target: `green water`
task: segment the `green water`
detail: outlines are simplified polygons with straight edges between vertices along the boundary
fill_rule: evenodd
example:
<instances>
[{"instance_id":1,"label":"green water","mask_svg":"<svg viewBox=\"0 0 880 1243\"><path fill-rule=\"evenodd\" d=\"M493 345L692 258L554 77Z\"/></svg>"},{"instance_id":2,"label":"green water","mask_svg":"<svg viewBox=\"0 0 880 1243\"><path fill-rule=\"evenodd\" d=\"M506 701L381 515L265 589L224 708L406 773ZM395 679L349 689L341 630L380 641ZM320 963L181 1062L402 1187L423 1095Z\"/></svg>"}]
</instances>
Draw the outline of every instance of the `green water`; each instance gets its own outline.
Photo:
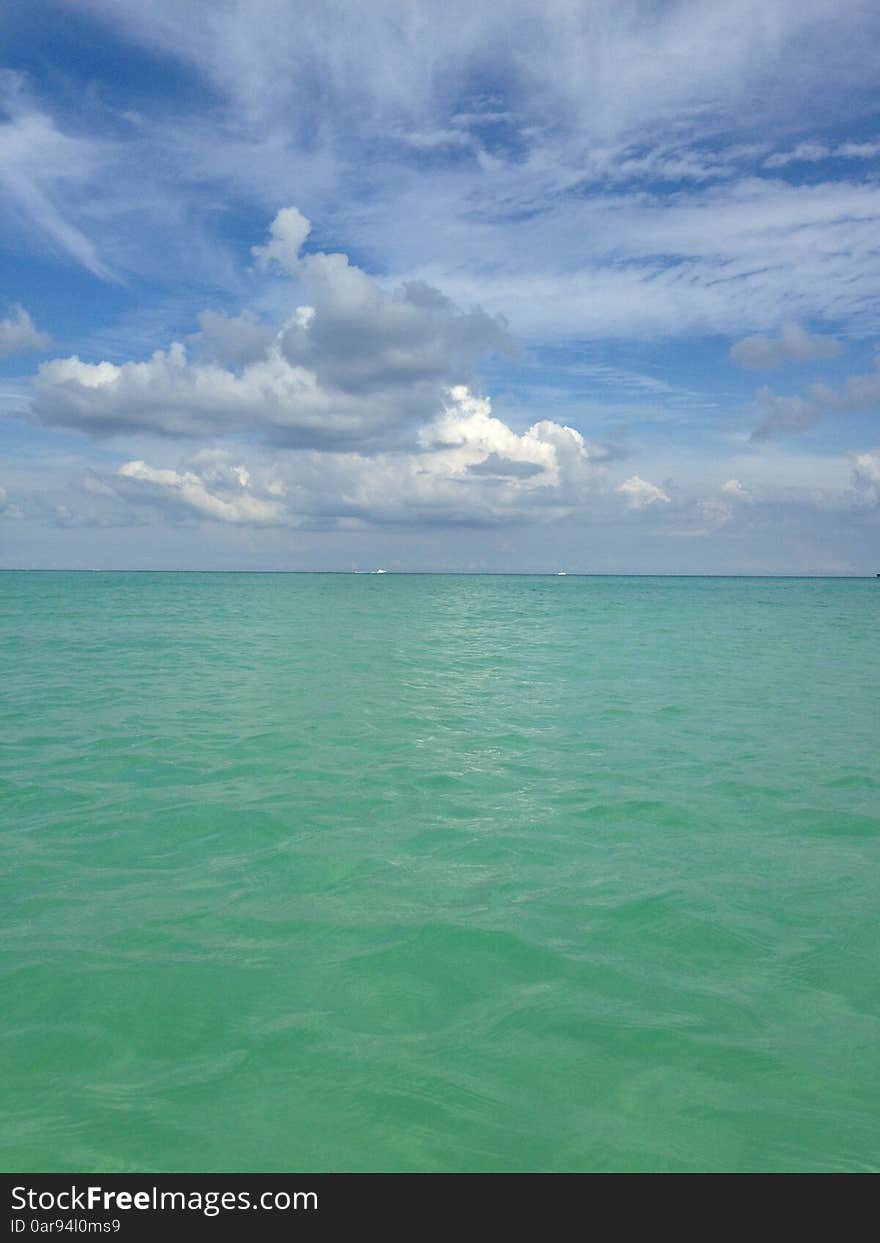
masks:
<instances>
[{"instance_id":1,"label":"green water","mask_svg":"<svg viewBox=\"0 0 880 1243\"><path fill-rule=\"evenodd\" d=\"M880 582L852 580L12 573L0 574L3 806L1 1168L8 1170L310 1171L339 1170L856 1170L880 1168L880 775L878 771Z\"/></svg>"}]
</instances>

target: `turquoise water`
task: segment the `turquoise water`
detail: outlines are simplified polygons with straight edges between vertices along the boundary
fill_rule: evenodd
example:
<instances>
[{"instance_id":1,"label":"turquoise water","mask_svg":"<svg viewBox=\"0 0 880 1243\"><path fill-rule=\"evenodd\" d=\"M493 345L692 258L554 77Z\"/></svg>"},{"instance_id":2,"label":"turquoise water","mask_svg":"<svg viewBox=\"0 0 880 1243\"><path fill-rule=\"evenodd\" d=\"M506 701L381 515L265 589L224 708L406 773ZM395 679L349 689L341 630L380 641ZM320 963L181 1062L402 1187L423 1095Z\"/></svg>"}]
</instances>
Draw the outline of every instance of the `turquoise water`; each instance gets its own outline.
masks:
<instances>
[{"instance_id":1,"label":"turquoise water","mask_svg":"<svg viewBox=\"0 0 880 1243\"><path fill-rule=\"evenodd\" d=\"M3 818L1 1168L8 1170L856 1170L880 1168L880 776L878 772L880 582L863 580L7 573L0 575Z\"/></svg>"}]
</instances>

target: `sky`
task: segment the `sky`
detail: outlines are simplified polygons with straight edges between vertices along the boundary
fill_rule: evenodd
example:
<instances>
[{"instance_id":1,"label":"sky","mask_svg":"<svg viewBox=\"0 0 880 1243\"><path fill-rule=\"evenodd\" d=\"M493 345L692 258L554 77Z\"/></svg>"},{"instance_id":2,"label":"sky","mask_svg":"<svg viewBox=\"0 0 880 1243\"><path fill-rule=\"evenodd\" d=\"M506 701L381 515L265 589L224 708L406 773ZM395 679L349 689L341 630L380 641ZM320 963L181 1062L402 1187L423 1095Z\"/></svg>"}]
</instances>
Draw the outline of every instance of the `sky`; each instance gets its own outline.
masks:
<instances>
[{"instance_id":1,"label":"sky","mask_svg":"<svg viewBox=\"0 0 880 1243\"><path fill-rule=\"evenodd\" d=\"M880 560L880 8L868 0L464 0L7 0L0 12L0 565L7 568L465 571L603 573L876 574Z\"/></svg>"}]
</instances>

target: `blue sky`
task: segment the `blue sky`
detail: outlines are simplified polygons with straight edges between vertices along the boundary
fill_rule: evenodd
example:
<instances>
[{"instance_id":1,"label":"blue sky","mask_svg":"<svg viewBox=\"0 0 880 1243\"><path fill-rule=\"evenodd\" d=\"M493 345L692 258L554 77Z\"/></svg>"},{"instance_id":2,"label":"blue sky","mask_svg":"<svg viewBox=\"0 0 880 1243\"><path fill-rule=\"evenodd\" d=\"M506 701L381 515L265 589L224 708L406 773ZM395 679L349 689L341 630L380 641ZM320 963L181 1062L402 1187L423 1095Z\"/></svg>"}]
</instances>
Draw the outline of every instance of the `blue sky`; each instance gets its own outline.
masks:
<instances>
[{"instance_id":1,"label":"blue sky","mask_svg":"<svg viewBox=\"0 0 880 1243\"><path fill-rule=\"evenodd\" d=\"M0 565L85 568L559 570L572 572L873 573L880 569L880 92L877 75L880 17L875 4L805 0L484 2L208 0L11 0L0 13Z\"/></svg>"}]
</instances>

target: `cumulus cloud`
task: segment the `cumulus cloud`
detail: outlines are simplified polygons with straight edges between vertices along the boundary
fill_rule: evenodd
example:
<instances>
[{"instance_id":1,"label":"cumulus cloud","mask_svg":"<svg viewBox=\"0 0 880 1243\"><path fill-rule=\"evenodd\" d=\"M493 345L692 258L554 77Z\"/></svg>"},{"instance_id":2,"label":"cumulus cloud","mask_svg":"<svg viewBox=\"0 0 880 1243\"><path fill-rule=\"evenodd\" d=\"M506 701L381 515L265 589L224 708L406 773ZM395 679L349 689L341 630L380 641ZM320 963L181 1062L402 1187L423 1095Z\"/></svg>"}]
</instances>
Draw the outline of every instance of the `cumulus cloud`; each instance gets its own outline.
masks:
<instances>
[{"instance_id":1,"label":"cumulus cloud","mask_svg":"<svg viewBox=\"0 0 880 1243\"><path fill-rule=\"evenodd\" d=\"M505 457L492 450L485 459L468 467L470 473L496 478L529 478L541 473L544 468L536 463L520 461Z\"/></svg>"},{"instance_id":2,"label":"cumulus cloud","mask_svg":"<svg viewBox=\"0 0 880 1243\"><path fill-rule=\"evenodd\" d=\"M299 263L300 250L311 231L311 222L295 207L291 206L280 210L271 224L269 240L263 246L253 246L252 252L258 268L265 269L274 267L288 274L295 272Z\"/></svg>"},{"instance_id":3,"label":"cumulus cloud","mask_svg":"<svg viewBox=\"0 0 880 1243\"><path fill-rule=\"evenodd\" d=\"M738 479L729 479L722 485L721 490L725 497L738 501L749 502L753 500L752 494Z\"/></svg>"},{"instance_id":4,"label":"cumulus cloud","mask_svg":"<svg viewBox=\"0 0 880 1243\"><path fill-rule=\"evenodd\" d=\"M726 416L704 368L695 392L625 391L607 404L586 376L567 378L549 357L601 355L603 339L629 342L605 353L623 363L640 341L768 334L743 350L754 366L804 357L805 329L779 333L784 317L815 328L829 315L852 340L877 327L879 185L862 164L877 144L839 142L860 87L876 82L876 6L835 7L830 0L744 0L744 5L508 0L497 6L412 0L402 21L398 0L346 5L344 28L326 20L327 3L248 0L209 6L196 24L177 1L82 0L76 7L108 24L115 63L133 37L153 56L173 57L174 81L149 108L143 90L105 90L100 69L92 91L78 72L59 93L50 58L38 103L18 94L0 128L2 205L26 245L41 245L99 275L119 271L140 307L118 323L75 324L80 358L56 359L41 372L32 409L42 422L123 438L117 461L141 463L133 473L89 481L94 504L123 505L152 521L155 510L241 527L243 497L281 508L284 523L500 522L632 505L622 528L659 530L718 523L729 509L743 527L763 521L771 477L786 480L782 449L732 457L722 473L752 481L761 503L748 510L738 489L703 486ZM505 336L496 311L510 316L535 351L502 379L516 414L470 406L447 392L468 384L468 401L480 402L479 360ZM869 378L792 398L765 391L765 435L783 434L866 398ZM344 256L323 255L305 217L295 207L281 211L240 271L240 229L256 206L322 204L321 236L346 237L356 261L386 276L376 282ZM685 486L649 484L562 425L593 418L599 435L625 424L646 475ZM188 320L199 283L217 303L181 347L154 325ZM796 178L766 176L769 153L795 145L794 133L817 135L824 142L796 148ZM229 460L194 454L202 441L237 445ZM656 363L671 379L678 365L673 349ZM243 288L253 293L252 311L237 313ZM263 548L287 538L280 530L259 536ZM116 446L102 445L90 462L103 464ZM241 532L214 532L219 546ZM849 165L818 165L831 154Z\"/></svg>"},{"instance_id":5,"label":"cumulus cloud","mask_svg":"<svg viewBox=\"0 0 880 1243\"><path fill-rule=\"evenodd\" d=\"M450 391L450 401L438 419L421 431L420 442L426 448L438 450L443 461L479 474L498 474L517 479L526 490L539 482L567 490L574 490L591 458L586 443L578 431L550 420L541 420L519 435L491 413L490 398L473 396L465 386L455 386Z\"/></svg>"},{"instance_id":6,"label":"cumulus cloud","mask_svg":"<svg viewBox=\"0 0 880 1243\"><path fill-rule=\"evenodd\" d=\"M191 339L195 357L179 341L142 362L85 362L77 356L49 361L39 369L31 412L41 423L72 427L103 437L139 431L174 437L245 435L280 445L334 448L376 448L395 440L409 440L441 411L448 388L466 381L480 356L511 347L503 322L479 309L462 311L438 290L423 282L411 282L389 293L342 254L315 253L300 260L293 256L308 223L295 209L285 209L272 222L272 239L263 250L298 278L295 288L308 295L311 305L300 305L274 332L247 312L234 318L207 311L200 316L201 333Z\"/></svg>"},{"instance_id":7,"label":"cumulus cloud","mask_svg":"<svg viewBox=\"0 0 880 1243\"><path fill-rule=\"evenodd\" d=\"M659 502L670 503L672 499L662 488L641 478L636 474L617 486L616 491L623 494L626 498L628 507L632 509L642 509Z\"/></svg>"},{"instance_id":8,"label":"cumulus cloud","mask_svg":"<svg viewBox=\"0 0 880 1243\"><path fill-rule=\"evenodd\" d=\"M845 411L858 411L871 410L880 406L880 355L877 355L873 372L850 376L845 381L843 389L839 391L820 383L812 386L811 392L815 400L828 409L837 409Z\"/></svg>"},{"instance_id":9,"label":"cumulus cloud","mask_svg":"<svg viewBox=\"0 0 880 1243\"><path fill-rule=\"evenodd\" d=\"M227 523L257 526L278 525L284 520L284 510L279 501L253 495L249 490L249 474L244 467L231 467L225 477L215 470L206 477L189 470L182 472L170 469L155 468L140 460L132 460L119 467L117 476L124 481L134 481L136 486L145 489L148 498L167 502L206 518Z\"/></svg>"},{"instance_id":10,"label":"cumulus cloud","mask_svg":"<svg viewBox=\"0 0 880 1243\"><path fill-rule=\"evenodd\" d=\"M765 386L758 391L758 401L764 411L764 416L752 434L752 440L761 441L769 439L778 433L799 433L818 425L826 414L832 412L841 413L871 411L880 406L880 356L877 357L873 372L848 377L842 389L836 389L824 383L815 383L810 386L807 396L778 396Z\"/></svg>"},{"instance_id":11,"label":"cumulus cloud","mask_svg":"<svg viewBox=\"0 0 880 1243\"><path fill-rule=\"evenodd\" d=\"M758 393L758 402L764 413L760 422L752 432L751 439L757 442L769 440L778 434L788 434L806 431L820 423L823 416L822 406L816 402L798 395L788 396L775 395L768 387L762 387Z\"/></svg>"},{"instance_id":12,"label":"cumulus cloud","mask_svg":"<svg viewBox=\"0 0 880 1243\"><path fill-rule=\"evenodd\" d=\"M710 497L698 501L696 506L697 512L702 520L711 528L716 528L723 525L729 521L733 513L733 508L729 503L716 497Z\"/></svg>"},{"instance_id":13,"label":"cumulus cloud","mask_svg":"<svg viewBox=\"0 0 880 1243\"><path fill-rule=\"evenodd\" d=\"M408 420L417 423L433 414L433 406L418 399L435 394L403 393L393 402L383 393L371 397L322 386L312 370L290 364L277 347L272 346L263 357L237 372L210 361L193 362L180 342L142 362L88 364L76 356L49 361L39 369L31 412L41 423L75 428L99 437L148 432L172 438L201 438L243 436L286 446L321 446L328 449L381 443L402 433Z\"/></svg>"},{"instance_id":14,"label":"cumulus cloud","mask_svg":"<svg viewBox=\"0 0 880 1243\"><path fill-rule=\"evenodd\" d=\"M227 363L237 366L255 362L266 354L276 334L271 328L261 323L254 313L246 310L237 316L230 316L224 313L205 309L197 317L201 331L190 338L197 348L200 355L219 363Z\"/></svg>"},{"instance_id":15,"label":"cumulus cloud","mask_svg":"<svg viewBox=\"0 0 880 1243\"><path fill-rule=\"evenodd\" d=\"M22 352L41 350L47 348L51 342L51 338L48 334L37 329L30 315L24 307L16 303L7 318L0 320L0 357Z\"/></svg>"},{"instance_id":16,"label":"cumulus cloud","mask_svg":"<svg viewBox=\"0 0 880 1243\"><path fill-rule=\"evenodd\" d=\"M466 383L480 356L512 348L503 321L477 308L463 310L429 283L414 280L386 290L343 254L300 252L310 225L291 208L276 215L266 247L254 248L258 263L279 268L294 306L276 329L248 311L234 317L209 311L199 315L200 332L139 362L87 362L77 356L52 359L39 368L31 411L42 423L73 427L100 437L150 433L168 441L199 440L215 442L179 461L134 457L90 485L91 497L115 498L130 511L165 511L172 517L251 526L434 524L496 525L528 518L542 522L574 511L604 486L606 467L575 428L545 418L518 432L493 413L491 399ZM226 447L231 439L243 448L237 457Z\"/></svg>"},{"instance_id":17,"label":"cumulus cloud","mask_svg":"<svg viewBox=\"0 0 880 1243\"><path fill-rule=\"evenodd\" d=\"M862 499L869 504L874 505L880 504L880 449L862 453L856 456L853 471L853 481Z\"/></svg>"},{"instance_id":18,"label":"cumulus cloud","mask_svg":"<svg viewBox=\"0 0 880 1243\"><path fill-rule=\"evenodd\" d=\"M842 344L833 338L811 334L795 323L785 323L776 338L760 335L749 336L733 345L730 351L731 358L745 367L756 369L773 368L790 361L803 362L836 357L842 350Z\"/></svg>"},{"instance_id":19,"label":"cumulus cloud","mask_svg":"<svg viewBox=\"0 0 880 1243\"><path fill-rule=\"evenodd\" d=\"M213 362L191 362L183 345L175 342L167 351L156 351L148 361L116 364L105 361L93 365L76 356L52 360L41 367L35 380L34 415L41 423L76 428L97 436L150 432L171 437L190 437L261 432L282 438L285 432L305 438L309 431L328 440L355 417L347 410L326 408L312 376L290 366L275 352L237 373Z\"/></svg>"},{"instance_id":20,"label":"cumulus cloud","mask_svg":"<svg viewBox=\"0 0 880 1243\"><path fill-rule=\"evenodd\" d=\"M703 525L703 530L692 532L696 534L706 534L728 523L734 516L737 505L753 503L752 493L738 480L733 478L724 482L720 488L720 496L709 496L697 500L694 507L695 513Z\"/></svg>"},{"instance_id":21,"label":"cumulus cloud","mask_svg":"<svg viewBox=\"0 0 880 1243\"><path fill-rule=\"evenodd\" d=\"M347 392L363 393L438 380L447 384L463 381L477 358L491 352L512 349L503 321L478 309L462 312L437 289L422 281L411 281L389 294L341 254L315 254L303 260L300 277L310 297L311 307L288 323L282 339L283 351L291 363L311 367L321 382Z\"/></svg>"},{"instance_id":22,"label":"cumulus cloud","mask_svg":"<svg viewBox=\"0 0 880 1243\"><path fill-rule=\"evenodd\" d=\"M494 525L515 521L549 521L577 510L603 487L604 468L592 462L585 442L577 430L543 419L519 434L493 415L490 398L474 395L464 386L454 386L441 415L420 432L418 452L387 454L368 459L347 455L332 464L344 477L335 492L347 500L347 513L371 522Z\"/></svg>"},{"instance_id":23,"label":"cumulus cloud","mask_svg":"<svg viewBox=\"0 0 880 1243\"><path fill-rule=\"evenodd\" d=\"M547 522L581 509L604 489L605 467L592 463L587 446L576 430L543 420L519 434L493 415L490 400L459 386L447 394L445 410L422 430L418 446L372 453L299 449L280 454L251 446L246 456L219 446L203 449L178 463L157 465L138 459L124 463L114 475L91 479L90 493L111 496L132 509L163 510L173 519L192 518L238 525L336 529L373 526L497 526L520 521Z\"/></svg>"}]
</instances>

